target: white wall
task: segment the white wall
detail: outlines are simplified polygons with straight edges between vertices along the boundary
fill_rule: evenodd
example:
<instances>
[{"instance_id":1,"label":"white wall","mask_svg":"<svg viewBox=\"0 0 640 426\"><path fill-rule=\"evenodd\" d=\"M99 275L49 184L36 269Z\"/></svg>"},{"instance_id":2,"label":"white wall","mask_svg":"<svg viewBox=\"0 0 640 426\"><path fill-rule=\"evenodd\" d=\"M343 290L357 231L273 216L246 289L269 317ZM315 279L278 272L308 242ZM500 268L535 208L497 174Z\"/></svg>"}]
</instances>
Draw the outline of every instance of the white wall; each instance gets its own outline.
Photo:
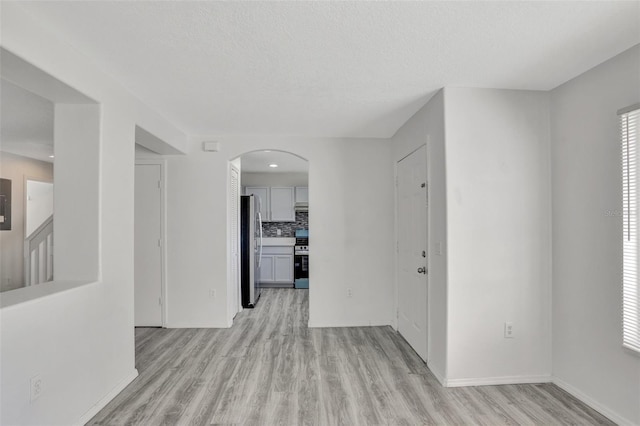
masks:
<instances>
[{"instance_id":1,"label":"white wall","mask_svg":"<svg viewBox=\"0 0 640 426\"><path fill-rule=\"evenodd\" d=\"M3 152L0 155L0 177L12 180L12 230L0 232L0 281L1 291L10 290L24 286L24 249L25 229L24 218L25 192L24 185L26 177L48 181L53 181L53 164Z\"/></svg>"},{"instance_id":2,"label":"white wall","mask_svg":"<svg viewBox=\"0 0 640 426\"><path fill-rule=\"evenodd\" d=\"M54 280L80 280L95 281L99 275L99 184L100 116L100 105L94 104L81 105L65 104L56 104L54 120L54 140L56 152L56 165L54 172L55 189L54 208L56 215L54 219Z\"/></svg>"},{"instance_id":3,"label":"white wall","mask_svg":"<svg viewBox=\"0 0 640 426\"><path fill-rule=\"evenodd\" d=\"M98 206L100 280L89 285L50 284L54 294L33 293L34 299L1 308L1 424L72 424L86 419L135 376L133 326L133 211L134 137L136 124L180 150L190 149L188 156L168 160L168 322L170 326L228 326L227 283L227 166L230 159L255 149L283 149L309 159L310 204L323 207L309 216L312 235L310 326L394 324L393 257L393 163L419 144L426 131L432 136L430 174L433 191L447 183L447 191L431 197L449 234L446 255L430 264L442 275L432 278L431 300L445 300L448 308L431 315L448 315L449 329L431 328L432 360L451 380L521 376L543 376L549 373L549 186L547 98L542 93L449 88L422 111L426 123L417 118L396 135L393 146L389 140L264 138L221 138L221 153L202 153L200 137L191 141L76 52L22 12L18 3L2 3L2 46L101 103ZM554 91L554 239L554 375L629 420L639 424L638 400L640 370L638 358L619 348L618 244L613 240L619 227L606 221L601 212L617 204L617 156L609 144L617 144L616 109L637 100L638 60L624 55ZM44 380L44 393L34 404L28 404L29 379L38 373ZM512 319L516 328L516 339L502 339L502 322ZM442 103L446 113L446 145L442 142ZM449 273L448 301L442 284ZM444 344L448 346L446 363L442 360ZM346 288L353 288L353 298L347 298ZM575 161L566 154L581 153ZM622 83L637 84L632 91ZM578 290L582 298L571 300Z\"/></svg>"},{"instance_id":4,"label":"white wall","mask_svg":"<svg viewBox=\"0 0 640 426\"><path fill-rule=\"evenodd\" d=\"M560 385L587 400L620 423L640 424L640 355L624 350L621 345L621 300L622 226L620 216L607 214L621 210L620 178L621 174L617 110L640 101L640 47L637 46L551 91L552 109L553 235L553 375Z\"/></svg>"},{"instance_id":5,"label":"white wall","mask_svg":"<svg viewBox=\"0 0 640 426\"><path fill-rule=\"evenodd\" d=\"M212 137L193 138L187 157L169 159L168 206L168 264L169 306L168 323L170 327L230 327L227 303L227 208L224 202L227 198L227 167L229 160L247 152L260 149L274 149L292 152L309 160L310 203L315 208L309 219L313 252L310 258L310 326L327 326L386 325L393 323L393 166L391 162L391 145L389 140L365 139L312 139L265 137L215 137L220 143L220 152L202 152L201 141ZM353 289L353 298L347 298L347 288ZM210 297L210 290L216 290L216 298Z\"/></svg>"},{"instance_id":6,"label":"white wall","mask_svg":"<svg viewBox=\"0 0 640 426\"><path fill-rule=\"evenodd\" d=\"M242 186L299 186L304 187L308 186L308 173L264 173L242 172Z\"/></svg>"},{"instance_id":7,"label":"white wall","mask_svg":"<svg viewBox=\"0 0 640 426\"><path fill-rule=\"evenodd\" d=\"M54 190L53 182L50 181L46 182L30 179L25 182L26 185L25 230L25 238L30 236L39 227L53 214Z\"/></svg>"},{"instance_id":8,"label":"white wall","mask_svg":"<svg viewBox=\"0 0 640 426\"><path fill-rule=\"evenodd\" d=\"M470 384L550 380L550 204L548 94L541 92L452 88L446 88L435 96L399 130L393 139L395 162L425 142L428 134L428 159L430 202L429 347L428 364L439 380L450 386ZM516 339L503 339L503 324L511 320L516 328ZM442 243L443 255L436 255L436 243Z\"/></svg>"},{"instance_id":9,"label":"white wall","mask_svg":"<svg viewBox=\"0 0 640 426\"><path fill-rule=\"evenodd\" d=\"M133 221L134 137L136 123L178 148L184 148L186 140L183 134L113 81L74 50L46 31L47 26L23 13L19 4L3 2L2 6L1 39L4 48L100 102L100 148L97 168L99 184L94 190L98 198L97 221L101 280L80 286L73 283L57 282L4 293L1 297L0 324L1 391L0 424L23 424L69 425L88 420L92 414L135 377L133 322ZM29 380L38 373L43 381L43 394L33 403L29 404ZM24 296L8 306L8 295L17 292ZM59 185L56 181L56 200Z\"/></svg>"},{"instance_id":10,"label":"white wall","mask_svg":"<svg viewBox=\"0 0 640 426\"><path fill-rule=\"evenodd\" d=\"M447 384L454 385L548 380L551 372L550 355L550 187L548 94L543 92L481 89L445 88L448 267L448 331ZM506 339L502 336L505 321L514 322L515 338Z\"/></svg>"},{"instance_id":11,"label":"white wall","mask_svg":"<svg viewBox=\"0 0 640 426\"><path fill-rule=\"evenodd\" d=\"M446 231L447 226L446 209L445 143L444 98L443 91L439 91L431 100L400 128L393 138L393 159L395 163L427 142L427 159L429 190L429 258L428 329L428 366L442 382L446 376L447 314L447 276ZM436 243L441 243L443 248L442 255L436 254Z\"/></svg>"}]
</instances>

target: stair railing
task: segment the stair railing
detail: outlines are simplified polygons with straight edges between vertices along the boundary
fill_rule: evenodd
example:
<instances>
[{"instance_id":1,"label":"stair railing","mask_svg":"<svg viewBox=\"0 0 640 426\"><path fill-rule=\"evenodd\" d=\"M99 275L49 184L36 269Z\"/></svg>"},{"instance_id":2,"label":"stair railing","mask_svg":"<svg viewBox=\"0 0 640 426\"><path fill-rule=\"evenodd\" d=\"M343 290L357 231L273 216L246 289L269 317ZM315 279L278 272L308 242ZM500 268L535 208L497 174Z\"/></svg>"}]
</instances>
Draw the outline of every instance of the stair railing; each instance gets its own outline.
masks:
<instances>
[{"instance_id":1,"label":"stair railing","mask_svg":"<svg viewBox=\"0 0 640 426\"><path fill-rule=\"evenodd\" d=\"M25 240L24 248L25 252L25 282L27 286L34 285L53 280L53 214L47 219Z\"/></svg>"}]
</instances>

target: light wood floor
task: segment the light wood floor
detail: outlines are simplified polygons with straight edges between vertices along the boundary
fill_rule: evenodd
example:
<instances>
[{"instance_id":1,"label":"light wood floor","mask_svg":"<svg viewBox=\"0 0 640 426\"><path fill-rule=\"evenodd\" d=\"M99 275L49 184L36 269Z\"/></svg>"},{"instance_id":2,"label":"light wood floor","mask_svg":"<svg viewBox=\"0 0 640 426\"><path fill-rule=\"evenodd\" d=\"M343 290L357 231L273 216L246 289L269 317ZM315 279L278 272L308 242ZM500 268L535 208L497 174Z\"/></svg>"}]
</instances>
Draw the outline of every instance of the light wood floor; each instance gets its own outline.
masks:
<instances>
[{"instance_id":1,"label":"light wood floor","mask_svg":"<svg viewBox=\"0 0 640 426\"><path fill-rule=\"evenodd\" d=\"M240 312L231 329L136 329L136 363L140 376L91 420L89 424L184 425L231 424L280 425L378 425L467 424L496 425L613 424L605 418L552 384L443 388L407 343L391 327L308 329L308 290L270 289L265 291L256 309Z\"/></svg>"}]
</instances>

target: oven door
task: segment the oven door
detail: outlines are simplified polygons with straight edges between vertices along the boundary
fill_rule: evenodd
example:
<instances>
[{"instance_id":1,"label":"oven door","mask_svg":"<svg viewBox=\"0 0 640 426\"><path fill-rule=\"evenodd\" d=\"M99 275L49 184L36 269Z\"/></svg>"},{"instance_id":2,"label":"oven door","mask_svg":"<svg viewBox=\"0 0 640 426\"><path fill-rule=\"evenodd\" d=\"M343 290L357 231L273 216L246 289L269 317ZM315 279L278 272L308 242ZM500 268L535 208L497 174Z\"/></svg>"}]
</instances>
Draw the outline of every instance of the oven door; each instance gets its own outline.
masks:
<instances>
[{"instance_id":1,"label":"oven door","mask_svg":"<svg viewBox=\"0 0 640 426\"><path fill-rule=\"evenodd\" d=\"M294 283L295 288L309 289L309 255L294 255Z\"/></svg>"},{"instance_id":2,"label":"oven door","mask_svg":"<svg viewBox=\"0 0 640 426\"><path fill-rule=\"evenodd\" d=\"M309 277L308 261L309 255L294 255L294 279L305 278Z\"/></svg>"}]
</instances>

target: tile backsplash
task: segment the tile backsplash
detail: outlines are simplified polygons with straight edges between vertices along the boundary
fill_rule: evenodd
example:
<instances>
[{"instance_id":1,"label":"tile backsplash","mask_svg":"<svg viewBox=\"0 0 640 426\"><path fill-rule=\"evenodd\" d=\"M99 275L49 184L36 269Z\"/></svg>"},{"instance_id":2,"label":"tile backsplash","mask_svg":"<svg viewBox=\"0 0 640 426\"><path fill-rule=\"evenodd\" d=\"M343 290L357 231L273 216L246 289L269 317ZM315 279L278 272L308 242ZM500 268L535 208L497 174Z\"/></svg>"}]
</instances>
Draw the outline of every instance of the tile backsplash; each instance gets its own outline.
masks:
<instances>
[{"instance_id":1,"label":"tile backsplash","mask_svg":"<svg viewBox=\"0 0 640 426\"><path fill-rule=\"evenodd\" d=\"M295 237L295 230L300 229L308 229L308 212L298 211L300 212L296 212L296 222L263 222L263 237ZM282 233L281 235L277 235L277 230L280 229Z\"/></svg>"}]
</instances>

